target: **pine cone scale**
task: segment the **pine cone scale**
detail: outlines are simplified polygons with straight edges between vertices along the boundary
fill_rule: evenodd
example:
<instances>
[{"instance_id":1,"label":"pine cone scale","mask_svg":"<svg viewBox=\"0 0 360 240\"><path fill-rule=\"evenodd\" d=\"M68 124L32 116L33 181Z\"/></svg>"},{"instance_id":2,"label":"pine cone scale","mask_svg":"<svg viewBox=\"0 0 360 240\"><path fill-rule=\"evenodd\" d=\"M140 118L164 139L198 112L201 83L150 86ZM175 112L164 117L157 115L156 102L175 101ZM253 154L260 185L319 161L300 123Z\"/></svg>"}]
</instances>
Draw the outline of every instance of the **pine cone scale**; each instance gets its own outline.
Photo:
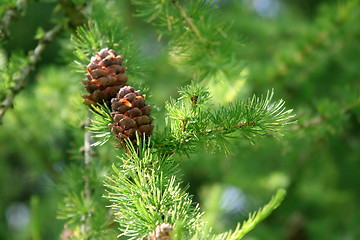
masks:
<instances>
[{"instance_id":1,"label":"pine cone scale","mask_svg":"<svg viewBox=\"0 0 360 240\"><path fill-rule=\"evenodd\" d=\"M152 109L150 106L145 104L145 96L140 96L140 91L135 91L131 86L125 86L118 91L117 98L111 99L111 105L113 112L110 114L114 121L112 124L108 124L111 131L116 137L119 140L121 148L125 146L125 140L128 139L134 144L136 143L136 133L140 137L145 136L147 138L151 135L154 127L152 124L153 118L149 116Z\"/></svg>"},{"instance_id":2,"label":"pine cone scale","mask_svg":"<svg viewBox=\"0 0 360 240\"><path fill-rule=\"evenodd\" d=\"M100 104L103 104L103 100L110 107L112 98L115 98L120 88L127 85L126 83L128 79L127 75L125 74L126 68L125 66L122 66L122 56L117 54L114 50L105 48L98 52L95 56L91 57L91 62L87 66L87 74L84 75L88 78L83 81L86 91L90 94L83 96L83 103L88 106Z\"/></svg>"},{"instance_id":3,"label":"pine cone scale","mask_svg":"<svg viewBox=\"0 0 360 240\"><path fill-rule=\"evenodd\" d=\"M137 140L136 136L148 138L152 134L154 127L152 124L153 118L149 116L153 108L145 103L145 95L140 95L140 91L126 85L128 77L125 73L126 67L122 65L123 61L122 56L117 54L113 49L104 48L98 52L92 57L90 62L87 66L86 80L82 80L88 95L83 95L83 103L89 107L99 105L106 104L108 108L112 111L110 115L113 119L113 123L107 124L110 130L120 142L120 147L126 147L126 138L135 144Z\"/></svg>"}]
</instances>

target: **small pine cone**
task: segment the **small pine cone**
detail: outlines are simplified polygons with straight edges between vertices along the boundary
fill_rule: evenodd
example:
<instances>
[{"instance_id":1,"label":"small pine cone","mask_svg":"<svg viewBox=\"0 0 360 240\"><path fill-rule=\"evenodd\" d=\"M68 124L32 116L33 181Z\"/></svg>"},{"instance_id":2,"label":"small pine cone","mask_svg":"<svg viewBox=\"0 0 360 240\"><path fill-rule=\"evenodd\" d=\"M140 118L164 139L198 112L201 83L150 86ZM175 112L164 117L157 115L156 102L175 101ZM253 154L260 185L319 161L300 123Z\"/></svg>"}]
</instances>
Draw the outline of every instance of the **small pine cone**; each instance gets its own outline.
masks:
<instances>
[{"instance_id":1,"label":"small pine cone","mask_svg":"<svg viewBox=\"0 0 360 240\"><path fill-rule=\"evenodd\" d=\"M91 57L91 62L88 64L87 69L88 73L86 74L87 80L84 80L83 83L89 95L83 95L83 103L88 106L95 105L98 103L102 104L104 100L109 107L112 98L116 97L117 94L120 88L127 85L126 84L128 77L125 73L126 67L122 65L122 56L117 54L114 50L105 48L98 52L95 56Z\"/></svg>"},{"instance_id":2,"label":"small pine cone","mask_svg":"<svg viewBox=\"0 0 360 240\"><path fill-rule=\"evenodd\" d=\"M111 108L113 111L111 115L115 122L109 124L109 127L120 143L120 147L125 147L125 139L129 139L134 145L136 142L136 131L140 137L149 137L152 133L154 127L152 124L153 118L149 116L152 109L152 107L145 104L145 97L140 95L140 91L135 91L133 87L129 86L125 86L120 89L116 98L111 99Z\"/></svg>"},{"instance_id":3,"label":"small pine cone","mask_svg":"<svg viewBox=\"0 0 360 240\"><path fill-rule=\"evenodd\" d=\"M173 230L173 229L172 225L166 223L162 223L162 224L157 226L153 232L150 232L148 239L151 240L171 240L171 236L170 235Z\"/></svg>"}]
</instances>

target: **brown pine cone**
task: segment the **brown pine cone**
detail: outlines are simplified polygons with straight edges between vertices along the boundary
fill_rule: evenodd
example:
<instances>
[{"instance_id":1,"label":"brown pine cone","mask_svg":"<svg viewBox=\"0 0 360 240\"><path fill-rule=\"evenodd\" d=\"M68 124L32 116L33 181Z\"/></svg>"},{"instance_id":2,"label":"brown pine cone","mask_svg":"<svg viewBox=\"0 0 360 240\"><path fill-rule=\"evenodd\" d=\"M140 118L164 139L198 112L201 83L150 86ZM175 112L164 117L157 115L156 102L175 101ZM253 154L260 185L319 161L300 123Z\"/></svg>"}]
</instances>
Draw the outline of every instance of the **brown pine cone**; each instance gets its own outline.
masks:
<instances>
[{"instance_id":1,"label":"brown pine cone","mask_svg":"<svg viewBox=\"0 0 360 240\"><path fill-rule=\"evenodd\" d=\"M150 233L148 239L151 240L171 240L171 236L170 235L173 230L174 230L172 226L172 225L166 223L162 223L162 224L157 226L154 231Z\"/></svg>"},{"instance_id":2,"label":"brown pine cone","mask_svg":"<svg viewBox=\"0 0 360 240\"><path fill-rule=\"evenodd\" d=\"M125 139L129 139L135 146L136 143L136 131L140 137L149 137L152 133L154 127L152 124L153 118L149 116L152 110L151 106L145 104L145 97L140 95L140 91L135 91L133 87L129 86L126 86L121 88L116 97L111 100L111 108L113 111L111 115L115 122L109 124L109 127L120 143L120 147L124 148L126 144L125 143Z\"/></svg>"},{"instance_id":3,"label":"brown pine cone","mask_svg":"<svg viewBox=\"0 0 360 240\"><path fill-rule=\"evenodd\" d=\"M117 94L120 88L127 85L126 82L128 77L125 73L126 67L122 65L122 56L117 54L114 50L105 48L98 52L95 56L91 57L91 61L87 67L88 74L85 74L88 79L83 81L85 88L90 95L83 95L83 103L88 106L100 104L104 101L109 107L112 98L116 97Z\"/></svg>"}]
</instances>

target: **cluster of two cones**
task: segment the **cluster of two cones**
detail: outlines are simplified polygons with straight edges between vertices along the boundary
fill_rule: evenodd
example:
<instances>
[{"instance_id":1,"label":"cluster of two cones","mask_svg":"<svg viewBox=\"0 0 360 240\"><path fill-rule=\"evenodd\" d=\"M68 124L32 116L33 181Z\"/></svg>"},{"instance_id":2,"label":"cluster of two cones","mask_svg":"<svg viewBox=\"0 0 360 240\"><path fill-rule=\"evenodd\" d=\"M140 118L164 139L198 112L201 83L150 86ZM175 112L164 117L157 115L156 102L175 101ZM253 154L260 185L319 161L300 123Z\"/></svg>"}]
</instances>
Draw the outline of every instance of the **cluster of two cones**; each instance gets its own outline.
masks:
<instances>
[{"instance_id":1,"label":"cluster of two cones","mask_svg":"<svg viewBox=\"0 0 360 240\"><path fill-rule=\"evenodd\" d=\"M125 73L126 67L122 65L122 56L117 54L114 50L106 48L101 50L93 57L87 67L87 80L83 81L85 88L89 94L83 96L83 103L89 107L99 105L106 104L111 110L111 116L114 121L109 126L111 131L119 141L121 146L125 146L125 138L136 144L136 132L140 137L144 136L147 137L151 135L154 127L152 124L153 119L150 115L152 107L145 104L145 96L140 95L140 91L136 91L133 87L127 85L127 81L128 77Z\"/></svg>"}]
</instances>

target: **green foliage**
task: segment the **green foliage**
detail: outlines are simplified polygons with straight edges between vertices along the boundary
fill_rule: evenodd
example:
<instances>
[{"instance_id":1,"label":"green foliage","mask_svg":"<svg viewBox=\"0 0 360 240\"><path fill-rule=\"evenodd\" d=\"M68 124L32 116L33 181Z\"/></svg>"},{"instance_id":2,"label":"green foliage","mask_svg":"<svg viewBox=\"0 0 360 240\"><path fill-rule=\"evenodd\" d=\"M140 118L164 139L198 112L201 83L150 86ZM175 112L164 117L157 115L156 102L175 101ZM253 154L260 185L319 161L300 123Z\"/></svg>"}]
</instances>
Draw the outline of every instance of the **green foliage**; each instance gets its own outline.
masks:
<instances>
[{"instance_id":1,"label":"green foliage","mask_svg":"<svg viewBox=\"0 0 360 240\"><path fill-rule=\"evenodd\" d=\"M11 90L9 89L12 87L16 84L16 80L23 74L22 70L29 62L29 61L28 57L23 54L23 52L19 51L14 51L7 62L6 58L2 52L1 55L1 59L2 57L0 68L0 101L3 101L9 94Z\"/></svg>"},{"instance_id":2,"label":"green foliage","mask_svg":"<svg viewBox=\"0 0 360 240\"><path fill-rule=\"evenodd\" d=\"M145 237L161 223L170 223L175 229L180 227L183 239L192 236L200 236L204 231L199 223L200 214L198 207L192 208L191 197L185 192L186 188L181 190L179 181L174 175L175 166L170 158L176 151L183 152L189 149L193 149L197 141L204 139L208 141L213 140L215 135L220 135L224 137L233 132L247 128L254 128L251 133L243 134L254 140L256 137L269 134L274 136L279 135L279 129L288 124L292 117L291 110L285 111L283 100L271 103L273 93L261 98L254 97L243 102L238 102L227 108L223 107L216 111L206 106L211 98L208 91L194 84L179 90L182 95L177 101L172 100L166 104L171 120L171 140L167 139L163 146L164 140L159 136L153 138L158 141L154 145L142 143L137 149L129 142L128 147L128 153L126 157L121 159L123 163L120 169L113 167L116 174L109 178L106 186L110 189L107 197L112 203L116 218L119 223L123 235L133 238ZM284 191L280 191L275 199L259 213L251 215L249 221L244 224L241 230L239 224L233 234L221 235L219 239L224 239L229 235L233 239L239 239L255 225L267 216L281 201L284 196ZM102 111L98 110L93 113L100 113L99 117L104 116ZM248 122L256 122L249 125ZM217 139L217 143L221 142Z\"/></svg>"},{"instance_id":3,"label":"green foliage","mask_svg":"<svg viewBox=\"0 0 360 240\"><path fill-rule=\"evenodd\" d=\"M183 236L187 238L193 234L198 228L201 214L198 206L194 206L192 202L192 197L186 192L187 188L181 189L181 181L175 176L177 167L173 161L168 158L159 158L154 155L148 145L141 143L137 151L129 141L128 146L129 152L126 157L122 158L122 164L120 169L113 165L114 175L108 178L106 185L108 189L108 193L106 197L112 202L112 207L116 221L120 224L121 235L127 236L131 239L137 239L148 236L157 226L164 222L170 224L176 228L180 223Z\"/></svg>"},{"instance_id":4,"label":"green foliage","mask_svg":"<svg viewBox=\"0 0 360 240\"><path fill-rule=\"evenodd\" d=\"M91 20L88 25L77 28L77 35L72 37L74 48L75 48L74 52L79 71L85 73L90 57L95 55L99 50L106 47L114 50L119 54L124 56L124 65L128 66L127 73L131 76L140 80L143 76L146 69L139 55L139 46L134 41L121 21L111 9L113 9L112 2L104 4L102 1L93 1L91 8L89 11L89 17Z\"/></svg>"},{"instance_id":5,"label":"green foliage","mask_svg":"<svg viewBox=\"0 0 360 240\"><path fill-rule=\"evenodd\" d=\"M183 2L175 1L164 1L160 0L142 1L133 0L132 2L137 6L137 15L144 18L148 22L158 27L159 36L166 35L170 36L169 46L172 48L170 53L175 64L185 65L200 79L210 79L220 74L226 79L232 79L238 76L243 67L244 61L240 54L242 46L238 36L232 32L229 23L218 21L218 18L221 13L210 1L201 0L197 1L187 1Z\"/></svg>"},{"instance_id":6,"label":"green foliage","mask_svg":"<svg viewBox=\"0 0 360 240\"><path fill-rule=\"evenodd\" d=\"M103 238L107 239L111 238L116 234L112 226L113 220L107 206L109 202L102 198L103 191L102 182L105 180L104 173L110 172L107 166L108 162L101 161L97 158L94 158L94 162L91 165L89 170L74 163L65 170L63 176L61 184L58 187L63 199L59 204L57 217L65 222L65 229L64 234L68 231L72 233L69 235L76 239L99 239ZM86 195L86 187L84 187L86 182L91 186L91 195Z\"/></svg>"},{"instance_id":7,"label":"green foliage","mask_svg":"<svg viewBox=\"0 0 360 240\"><path fill-rule=\"evenodd\" d=\"M225 106L220 106L215 110L210 103L211 97L209 91L194 83L179 90L180 96L177 100L171 99L166 104L169 116L166 121L167 127L163 132L159 132L154 135L154 147L160 155L171 155L176 152L185 153L189 153L195 150L198 143L205 142L207 145L230 152L228 138L243 137L250 139L253 143L258 137L269 135L277 138L282 136L281 130L284 126L296 123L293 120L292 110L286 110L284 101L282 100L272 102L274 92L268 92L266 97L254 97L241 101L237 100L232 104ZM96 138L102 139L93 145L102 145L110 139L111 133L107 125L113 121L110 115L110 110L104 107L94 107L93 113L95 117L90 128Z\"/></svg>"},{"instance_id":8,"label":"green foliage","mask_svg":"<svg viewBox=\"0 0 360 240\"><path fill-rule=\"evenodd\" d=\"M91 145L95 146L101 146L107 142L111 137L111 132L108 126L108 124L112 123L113 119L110 114L112 113L106 104L102 104L104 105L94 106L91 107L93 108L89 110L94 114L94 119L91 119L91 122L90 127L86 128L89 130L93 133L93 137L96 138L101 139Z\"/></svg>"},{"instance_id":9,"label":"green foliage","mask_svg":"<svg viewBox=\"0 0 360 240\"><path fill-rule=\"evenodd\" d=\"M16 5L16 0L1 0L0 9L0 18L4 18L3 17L6 11L10 8L14 8Z\"/></svg>"},{"instance_id":10,"label":"green foliage","mask_svg":"<svg viewBox=\"0 0 360 240\"><path fill-rule=\"evenodd\" d=\"M181 96L176 101L171 99L166 105L168 112L167 126L163 132L158 132L153 138L155 143L147 144L143 143L136 148L129 142L128 147L128 154L121 159L123 163L120 169L112 165L116 175L109 178L106 184L109 190L107 197L112 203L115 219L120 225L121 236L127 236L132 239L146 237L162 223L170 224L175 227L174 239L181 239L198 236L205 234L200 221L200 214L198 206L193 207L191 198L185 190L180 188L181 182L174 176L176 167L170 157L177 152L189 153L194 150L198 143L204 141L209 145L212 144L228 151L228 144L225 138L234 137L233 133L240 131L240 136L244 136L254 141L257 137L265 135L280 136L279 129L289 124L289 120L293 117L290 110L285 111L284 101L271 102L273 96L273 92L265 97L258 98L254 97L245 101L236 101L233 105L225 106L219 106L217 110L210 106L211 95L209 91L197 84L193 84L179 90ZM110 132L107 126L111 121L110 110L105 107L94 107L92 111L95 116L90 129L97 137L104 138L93 145L103 145L110 137ZM91 53L90 49L96 50L100 47L93 47L102 40L101 34L94 34L84 28L80 28L76 45L77 55L84 59ZM80 211L77 216L82 216ZM236 232L240 231L238 226Z\"/></svg>"},{"instance_id":11,"label":"green foliage","mask_svg":"<svg viewBox=\"0 0 360 240\"><path fill-rule=\"evenodd\" d=\"M17 87L17 80L28 65L28 58L36 47L35 37L43 37L54 22L62 25L62 34L56 36L33 66L22 87L9 105L0 128L0 157L2 161L0 172L0 239L75 239L112 239L121 234L117 220L122 227L133 226L132 233L136 234L136 225L141 227L141 236L146 236L164 221L161 214L150 209L173 209L183 201L170 202L172 193L191 205L189 215L181 213L179 222L167 215L167 221L174 225L173 239L228 239L240 237L245 233L247 239L293 239L294 235L303 239L359 239L359 190L358 186L360 97L359 73L360 15L358 0L340 1L271 1L269 8L259 7L259 1L131 1L82 1L66 1L76 15L85 13L87 25L80 26L70 42L72 19L59 1L6 1L0 4L1 53L0 68L0 108ZM131 149L140 155L130 158L106 142L111 136L107 125L111 120L108 109L93 109L93 125L89 127L99 138L99 147L91 150L93 159L90 167L84 163L84 129L87 108L81 105L81 75L73 73L69 62L74 60L73 53L74 48L79 71L83 73L91 55L103 47L111 47L124 56L130 77L129 84L135 87L144 79L151 79L145 84L152 92L150 105L158 105L158 111L153 111L155 130L146 151ZM279 188L286 188L286 199L273 215L259 226L255 224L273 208L261 207L268 197ZM118 199L116 194L119 181L141 191ZM126 215L140 220L135 225L111 214L119 212L117 202L127 206ZM205 213L194 225L180 220L191 218L197 201ZM276 97L286 99L286 106L296 110L298 124L283 128L293 122L285 118L292 115ZM105 194L112 199L115 211L108 207L109 199L104 197L103 181L110 186ZM287 137L277 141L262 136L270 135L277 138L288 129ZM228 187L242 192L240 196L226 195ZM15 13L8 23L4 24L4 13ZM210 214L211 224L205 225L206 214ZM163 207L158 205L163 198L168 203ZM8 30L8 39L3 37L3 30ZM231 152L226 156L216 148ZM120 190L125 193L131 192L120 185ZM199 82L185 87L191 80ZM246 70L239 73L247 60ZM161 196L148 193L152 189ZM152 70L145 76L145 68ZM56 222L56 211L61 219ZM140 168L143 174L134 174ZM175 91L180 88L178 99ZM151 58L144 64L143 58ZM254 231L248 232L255 225Z\"/></svg>"},{"instance_id":12,"label":"green foliage","mask_svg":"<svg viewBox=\"0 0 360 240\"><path fill-rule=\"evenodd\" d=\"M278 137L282 136L281 130L284 126L294 123L293 119L292 110L286 110L284 106L285 102L282 100L272 102L273 92L268 92L266 96L256 97L255 95L251 98L241 101L238 100L225 106L220 105L217 109L210 105L210 93L196 84L182 89L179 92L181 96L176 100L171 99L166 105L169 117L167 123L170 130L163 133L169 137L155 136L155 143L157 148L164 154L172 154L177 151L182 152L187 152L193 150L196 143L205 141L208 146L215 146L229 152L229 143L227 139L235 137L245 137L249 139L253 142L259 137L267 135Z\"/></svg>"},{"instance_id":13,"label":"green foliage","mask_svg":"<svg viewBox=\"0 0 360 240\"><path fill-rule=\"evenodd\" d=\"M284 198L286 194L286 191L282 189L279 189L276 194L264 207L255 212L249 214L249 218L243 224L239 223L237 225L234 231L230 231L222 234L217 235L212 237L213 240L238 240L243 238L243 236L253 229L256 225L267 217L274 210L280 205Z\"/></svg>"}]
</instances>

